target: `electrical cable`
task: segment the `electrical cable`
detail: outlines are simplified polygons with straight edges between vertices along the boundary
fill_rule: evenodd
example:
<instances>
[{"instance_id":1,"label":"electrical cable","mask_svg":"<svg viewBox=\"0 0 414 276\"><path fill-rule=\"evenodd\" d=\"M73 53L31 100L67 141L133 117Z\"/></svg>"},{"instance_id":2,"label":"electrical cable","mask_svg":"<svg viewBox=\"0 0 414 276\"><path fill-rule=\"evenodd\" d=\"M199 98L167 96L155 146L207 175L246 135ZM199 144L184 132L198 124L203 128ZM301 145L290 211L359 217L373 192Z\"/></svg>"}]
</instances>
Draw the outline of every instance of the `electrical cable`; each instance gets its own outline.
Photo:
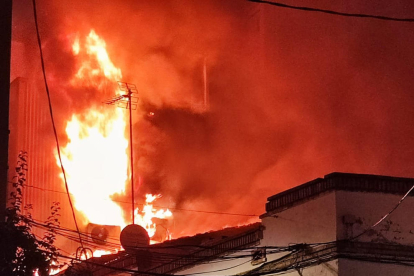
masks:
<instances>
[{"instance_id":1,"label":"electrical cable","mask_svg":"<svg viewBox=\"0 0 414 276\"><path fill-rule=\"evenodd\" d=\"M304 246L310 246L327 245L336 243L331 241L331 242L312 243L302 244L291 244L287 246L263 246L245 247L239 251L256 250L265 248L270 249L278 250L278 252L285 251L289 251L296 250ZM163 244L155 244L151 246L154 250L175 249L182 249L188 247L193 248L206 249L210 249L215 246L206 246L190 244L165 245ZM71 229L62 227L61 226L57 227L50 226L43 223L40 223L38 219L30 218L31 222L33 222L35 227L39 227L47 229L50 228L59 231L59 230L76 233L76 230ZM84 232L80 232L84 237L89 237L89 233ZM134 249L145 249L149 247L134 247ZM116 245L120 245L117 242ZM115 239L118 241L120 239Z\"/></svg>"},{"instance_id":2,"label":"electrical cable","mask_svg":"<svg viewBox=\"0 0 414 276\"><path fill-rule=\"evenodd\" d=\"M236 213L218 212L213 211L195 210L188 209L174 208L168 208L172 210L185 211L194 212L205 213L221 215L241 216L254 217L259 217L259 215L253 214L244 214ZM155 205L154 207L156 207Z\"/></svg>"},{"instance_id":3,"label":"electrical cable","mask_svg":"<svg viewBox=\"0 0 414 276\"><path fill-rule=\"evenodd\" d=\"M255 214L246 214L236 213L220 212L210 211L200 210L196 210L180 208L169 207L153 205L153 207L158 208L174 210L179 211L194 212L201 213L205 213L221 215L241 216L252 217L259 217L259 215ZM31 185L25 185L25 187L36 189L44 191L59 193L66 194L66 192L59 191L50 189L47 189ZM123 201L108 199L101 199L115 202L120 203L131 204L131 202L129 201ZM137 205L145 205L142 203L137 203Z\"/></svg>"},{"instance_id":4,"label":"electrical cable","mask_svg":"<svg viewBox=\"0 0 414 276\"><path fill-rule=\"evenodd\" d=\"M147 275L160 276L171 276L171 274L165 274L150 272L146 272L130 269L115 267L108 265L95 262L88 260L83 260L82 263L90 264L93 265L101 267L110 269L115 271L119 271L131 273L139 273L139 272L143 273ZM77 259L72 257L59 254L60 257L68 259L75 261L80 261Z\"/></svg>"},{"instance_id":5,"label":"electrical cable","mask_svg":"<svg viewBox=\"0 0 414 276\"><path fill-rule=\"evenodd\" d=\"M174 253L162 253L154 251L155 250L166 249L164 250L173 249L182 249L183 246L189 247L205 249L210 249L213 247L207 247L188 245L180 245L178 246L162 247L152 248L151 252L153 255L157 255L157 259L169 260L172 261L182 257L194 257L197 261L204 257L191 256L192 253L183 255ZM92 242L87 239L84 239L84 244L95 248L102 249L109 251L119 250L121 245L119 244L114 244L114 246L109 244L103 245L97 245L93 242ZM227 261L235 259L245 258L251 256L250 252L248 255L239 255L232 257L224 257L220 258L220 261ZM56 234L57 234L66 238L70 240L74 240L74 236L63 234L56 230ZM42 227L39 223L33 222L35 227L41 227L42 229L46 229L51 227L43 225ZM284 251L282 247L281 250L276 250L267 254L277 253L283 251ZM252 248L247 248L242 250L257 249L257 247ZM138 249L149 249L143 247L135 248ZM90 236L84 235L88 238ZM53 229L58 229L57 227Z\"/></svg>"},{"instance_id":6,"label":"electrical cable","mask_svg":"<svg viewBox=\"0 0 414 276\"><path fill-rule=\"evenodd\" d=\"M323 245L327 245L328 247L323 248L315 250L312 250L312 254L318 253L315 256L308 259L304 259L302 255L302 260L297 260L293 262L289 265L278 270L274 270L260 273L251 273L248 275L256 275L254 276L273 274L284 274L295 269L307 267L318 264L318 263L330 260L335 257L333 252L327 252L323 254L322 252L333 248L337 246L336 245L337 241L320 243L310 244L301 244L291 245L287 247L287 251L291 251L293 252L282 257L282 259L291 258L297 259L300 256L295 256L295 252L297 253L305 250L306 247L313 247ZM369 228L359 235L353 238L356 238L360 236L370 229L377 226L396 210L414 189L414 184L407 192L391 210ZM215 272L213 271L202 272L204 273ZM273 252L275 253L281 253L280 252ZM322 253L320 254L318 252Z\"/></svg>"},{"instance_id":7,"label":"electrical cable","mask_svg":"<svg viewBox=\"0 0 414 276\"><path fill-rule=\"evenodd\" d=\"M71 229L60 226L59 227L47 225L41 222L41 221L34 218L29 218L25 217L25 219L29 219L34 225L35 227L39 227L45 229L53 229L57 231L60 231L77 233L76 230ZM158 247L156 243L154 246L155 249L182 249L187 247L203 249L211 249L211 246L205 246L189 244L167 245L163 245L159 246ZM111 242L107 241L107 243L116 246L120 246L119 238L116 238L112 236L108 236L108 239L116 241L116 243ZM83 237L84 235L86 239L90 237L90 233L84 232L80 232ZM145 247L133 247L136 249L142 249ZM250 248L246 248L247 250L250 249L257 249L257 247L254 247Z\"/></svg>"},{"instance_id":8,"label":"electrical cable","mask_svg":"<svg viewBox=\"0 0 414 276\"><path fill-rule=\"evenodd\" d=\"M351 241L363 235L378 225L383 221L397 209L413 190L414 188L414 184L391 210L381 217L381 219L379 220L371 226L358 235L354 237L347 239L345 239L323 243L317 243L313 245L321 245L323 244L327 245L331 244L335 244L340 241ZM306 267L312 265L314 265L316 260L316 263L320 263L323 258L323 260L327 259L328 260L333 257L328 254L326 255L328 256L317 256L317 258L310 259L303 261L304 265L300 264L300 265L296 264L295 267L286 267L278 271L272 270L271 272L261 273L252 273L247 275L249 275L260 276L258 275L277 274L283 274L293 269L301 268ZM318 251L321 251L326 249L322 249ZM316 252L314 251L311 253L313 254ZM282 272L284 273L279 273Z\"/></svg>"},{"instance_id":9,"label":"electrical cable","mask_svg":"<svg viewBox=\"0 0 414 276\"><path fill-rule=\"evenodd\" d=\"M344 239L336 241L333 241L325 243L319 243L322 244L326 244L326 245L338 242L339 241L351 241L363 235L378 225L383 221L396 210L414 189L414 185L413 185L391 210L381 217L382 218L361 233L354 237L348 239ZM257 275L255 276L261 275L265 275L267 274L263 274L257 273L259 274L248 274L251 275ZM286 271L288 271L292 269L294 269L297 267L293 268L283 269ZM272 271L272 273L276 274L278 272L276 271ZM319 264L320 260L319 256L317 261ZM310 260L306 260L306 262L312 261Z\"/></svg>"},{"instance_id":10,"label":"electrical cable","mask_svg":"<svg viewBox=\"0 0 414 276\"><path fill-rule=\"evenodd\" d=\"M406 198L412 191L414 188L414 184L408 191L399 201L392 209L379 220L361 233L354 237L347 239L349 240L353 240L363 235L374 228L387 218L390 215L399 207Z\"/></svg>"},{"instance_id":11,"label":"electrical cable","mask_svg":"<svg viewBox=\"0 0 414 276\"><path fill-rule=\"evenodd\" d=\"M294 266L285 267L279 270L273 270L269 272L259 273L250 273L247 275L253 275L255 276L271 274L283 274L294 269L306 267L320 263L324 261L332 259L331 254L327 254L320 257L317 253L317 258L315 258L299 261L301 262L296 262ZM363 235L378 225L382 222L396 210L414 189L414 184L404 195L392 209L383 216L375 223L358 235L349 239L345 239L323 243L317 243L313 245L323 245L321 244L329 245L336 244L331 248L335 247L337 242L344 241L351 241ZM313 254L327 249L322 249L318 251L312 251L312 255ZM377 260L376 256L375 258L376 262Z\"/></svg>"},{"instance_id":12,"label":"electrical cable","mask_svg":"<svg viewBox=\"0 0 414 276\"><path fill-rule=\"evenodd\" d=\"M155 272L143 271L139 271L131 269L116 267L105 264L95 262L94 260L98 260L96 259L89 259L87 260L83 260L84 263L99 266L105 268L106 268L117 271L121 271L131 273L135 273L140 272L144 274L151 275L160 276L169 275L171 274L153 273ZM291 249L294 247L290 247L291 253L283 256L277 260L281 261L287 258L292 257L293 254L304 250L303 248L301 249ZM258 273L248 274L251 275L265 275L275 273L274 271L270 272L262 273ZM60 257L74 260L78 261L80 260L67 256L65 256L61 254L59 254ZM321 259L319 258L312 258L314 259L306 260L306 262L314 261L312 262L316 263L317 263L317 261ZM200 273L196 273L196 274L200 274L216 272L217 271L205 271L207 272ZM184 274L181 276L187 276L194 275L194 273L190 274ZM326 248L324 249L319 250L312 252L314 253L318 253L319 251L326 250ZM233 266L236 267L241 265L244 263ZM225 268L227 269L222 269L224 270L231 269L229 268ZM251 257L251 255L249 255L245 257ZM298 267L297 266L294 267L289 269L291 269ZM287 269L285 267L285 269L283 271ZM178 259L173 260L174 261Z\"/></svg>"},{"instance_id":13,"label":"electrical cable","mask_svg":"<svg viewBox=\"0 0 414 276\"><path fill-rule=\"evenodd\" d=\"M335 244L334 246L313 251L309 254L316 255L315 257L309 259L298 261L293 262L287 266L274 270L264 272L254 273L254 272L246 274L252 276L256 276L272 274L278 274L278 275L287 273L287 272L295 269L307 267L322 262L326 259L328 260L333 257L330 253L319 255L325 250L333 249L337 246ZM300 256L294 256L295 253L306 252L305 248L301 249L281 257L278 260L271 262L276 264L280 262L284 262L290 258L294 258L296 259ZM258 269L254 269L256 270L260 269L260 266Z\"/></svg>"},{"instance_id":14,"label":"electrical cable","mask_svg":"<svg viewBox=\"0 0 414 276\"><path fill-rule=\"evenodd\" d=\"M367 14L349 13L335 11L331 10L315 8L302 6L295 6L277 2L262 0L248 0L249 2L253 2L267 4L279 7L284 8L299 10L305 11L325 13L328 14L348 17L367 18L382 20L392 21L405 22L414 22L414 18L400 18L384 16L372 15Z\"/></svg>"},{"instance_id":15,"label":"electrical cable","mask_svg":"<svg viewBox=\"0 0 414 276\"><path fill-rule=\"evenodd\" d=\"M32 0L33 8L34 19L36 30L38 46L39 46L40 55L42 71L47 95L49 111L51 119L53 130L54 135L56 142L56 146L58 154L60 164L64 180L66 190L73 217L77 231L79 235L79 242L83 248L83 244L76 218L72 202L70 196L67 180L61 157L60 147L55 124L54 119L53 112L50 95L48 84L46 76L45 66L44 62L42 46L38 25L37 13L36 4L36 0Z\"/></svg>"},{"instance_id":16,"label":"electrical cable","mask_svg":"<svg viewBox=\"0 0 414 276\"><path fill-rule=\"evenodd\" d=\"M212 273L219 272L227 270L241 266L247 263L251 262L250 258L248 261L247 259L247 261L234 266L222 269L210 271L201 272L195 273L191 273L191 275L200 275L208 273Z\"/></svg>"},{"instance_id":17,"label":"electrical cable","mask_svg":"<svg viewBox=\"0 0 414 276\"><path fill-rule=\"evenodd\" d=\"M306 248L311 248L316 246L325 245L332 245L332 241L327 243L303 244L292 244L288 246L281 247L277 246L272 246L258 247L258 246L247 248L241 249L241 251L245 251L249 249L256 249L260 248L273 249L277 250L266 251L268 255L273 254L279 254L283 252L298 252L302 251ZM179 255L172 253L164 253L154 252L150 250L153 257L162 262L173 262L178 260L184 257L189 258L189 260L193 259L194 262L201 262L205 261L211 263L211 261L209 261L203 256L191 256L191 254L184 256L180 254ZM243 255L243 254L235 256L215 256L215 263L225 262L238 259L245 258L249 258L250 262L251 253ZM151 249L157 250L164 249L161 247L154 247ZM178 248L178 246L169 246L169 248ZM118 254L123 254L130 255L122 251ZM212 249L212 247L206 247L206 249ZM93 247L97 245L90 243ZM311 262L308 258L307 262ZM207 271L202 273L208 273ZM285 254L285 259L287 256ZM197 251L192 253L199 252ZM327 250L326 249L321 250Z\"/></svg>"}]
</instances>

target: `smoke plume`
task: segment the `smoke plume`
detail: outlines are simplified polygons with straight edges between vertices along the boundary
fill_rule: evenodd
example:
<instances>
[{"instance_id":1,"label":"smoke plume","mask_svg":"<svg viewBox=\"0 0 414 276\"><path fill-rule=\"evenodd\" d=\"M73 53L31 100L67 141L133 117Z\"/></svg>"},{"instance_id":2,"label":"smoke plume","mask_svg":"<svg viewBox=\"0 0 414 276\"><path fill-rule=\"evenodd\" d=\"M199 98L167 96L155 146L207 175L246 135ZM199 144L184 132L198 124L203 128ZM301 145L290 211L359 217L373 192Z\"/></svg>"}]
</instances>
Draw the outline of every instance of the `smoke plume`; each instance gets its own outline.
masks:
<instances>
[{"instance_id":1,"label":"smoke plume","mask_svg":"<svg viewBox=\"0 0 414 276\"><path fill-rule=\"evenodd\" d=\"M263 213L267 197L286 189L334 171L413 177L414 147L412 76L414 61L412 24L368 19L348 18L316 13L283 9L245 1L62 1L39 1L39 21L46 59L46 66L60 133L64 139L64 126L70 115L91 105L103 104L99 91L89 90L75 91L67 86L75 69L68 41L73 35L85 36L92 28L105 40L113 62L122 69L124 81L136 84L139 90L140 104L134 116L136 171L143 181L136 196L143 196L145 192L160 193L164 196L159 205L176 208L174 233L178 236L246 222L250 217L196 212L190 210L257 215ZM376 1L375 5L353 1L344 4L321 0L311 2L312 6L349 12L375 14L400 17L414 17L413 4L408 0L390 4L385 1ZM15 30L30 45L34 44L33 21L22 5L17 5ZM208 89L208 103L204 101L204 80ZM202 74L205 67L207 79Z\"/></svg>"}]
</instances>

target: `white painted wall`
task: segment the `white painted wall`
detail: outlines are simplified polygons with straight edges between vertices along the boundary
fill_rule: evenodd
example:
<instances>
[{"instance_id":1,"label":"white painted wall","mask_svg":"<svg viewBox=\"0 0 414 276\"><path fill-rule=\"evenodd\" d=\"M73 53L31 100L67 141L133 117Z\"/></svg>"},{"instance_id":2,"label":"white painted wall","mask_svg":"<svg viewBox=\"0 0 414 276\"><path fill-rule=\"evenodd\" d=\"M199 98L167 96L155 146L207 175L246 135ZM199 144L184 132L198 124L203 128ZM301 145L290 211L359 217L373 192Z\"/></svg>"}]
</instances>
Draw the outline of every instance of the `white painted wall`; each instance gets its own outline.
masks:
<instances>
[{"instance_id":1,"label":"white painted wall","mask_svg":"<svg viewBox=\"0 0 414 276\"><path fill-rule=\"evenodd\" d=\"M356 192L342 191L336 191L337 213L337 223L338 227L337 231L338 239L355 236L361 233L377 222L386 214L398 203L402 196L398 195L379 193ZM414 197L407 197L403 203L388 217L371 231L360 237L358 240L368 242L396 243L406 245L414 245L414 221L412 218L412 212L414 209ZM344 225L343 220L344 215L348 215L348 223Z\"/></svg>"},{"instance_id":2,"label":"white painted wall","mask_svg":"<svg viewBox=\"0 0 414 276\"><path fill-rule=\"evenodd\" d=\"M250 255L253 250L243 250L245 251L240 251L230 255L224 257L233 257L245 255L248 255L248 257L239 259L229 260L218 259L208 263L195 266L182 271L176 273L175 275L180 275L198 273L204 273L201 275L233 275L254 269L254 268L259 267L251 265L251 261L252 259Z\"/></svg>"},{"instance_id":3,"label":"white painted wall","mask_svg":"<svg viewBox=\"0 0 414 276\"><path fill-rule=\"evenodd\" d=\"M343 259L339 259L339 276L371 276L369 275L378 276L403 276L414 275L414 267L405 266L405 265L388 264L373 262L365 262L354 260Z\"/></svg>"},{"instance_id":4,"label":"white painted wall","mask_svg":"<svg viewBox=\"0 0 414 276\"><path fill-rule=\"evenodd\" d=\"M336 239L336 222L335 193L329 193L304 203L285 210L270 217L263 218L262 223L265 227L263 234L263 239L259 246L287 246L296 243L313 243L331 241ZM191 274L203 272L203 275L233 275L254 269L260 266L251 266L251 257L239 259L228 261L216 261L196 266L176 273L176 275ZM329 267L325 265L320 267L316 266L304 270L305 275L319 275L324 276L337 275L332 273L332 269L337 271L337 261L329 262ZM267 258L268 262L279 258L286 253L280 254L267 254ZM234 256L242 254L250 254L251 250L242 252L238 252L229 256ZM285 275L299 275L296 270Z\"/></svg>"},{"instance_id":5,"label":"white painted wall","mask_svg":"<svg viewBox=\"0 0 414 276\"><path fill-rule=\"evenodd\" d=\"M264 225L263 238L259 246L286 246L296 243L312 243L327 242L357 235L372 225L393 208L401 198L401 195L342 191L334 191L321 196L262 219L262 224ZM414 268L401 265L374 263L353 260L341 259L302 269L301 274L295 270L283 275L292 276L328 276L335 275L346 276L389 275L393 276L414 274ZM411 212L414 208L414 197L408 197L399 207L398 209L372 231L361 237L359 241L380 242L388 242L406 245L414 245L414 222L411 218ZM176 275L210 272L202 275L233 275L254 269L259 266L252 266L250 262L251 257L228 261L216 261L200 265L181 271ZM268 262L283 256L283 254L267 255ZM238 252L231 255L232 256L249 253L250 252Z\"/></svg>"},{"instance_id":6,"label":"white painted wall","mask_svg":"<svg viewBox=\"0 0 414 276\"><path fill-rule=\"evenodd\" d=\"M300 274L298 271L292 271L281 275L288 276L337 276L338 274L338 260L333 260L316 266L308 267L302 270L300 270Z\"/></svg>"},{"instance_id":7,"label":"white painted wall","mask_svg":"<svg viewBox=\"0 0 414 276\"><path fill-rule=\"evenodd\" d=\"M293 243L314 243L332 241L336 239L336 199L334 193L328 193L299 205L287 209L270 217L266 217L261 220L265 228L263 235L264 237L262 243L263 246L287 246Z\"/></svg>"}]
</instances>

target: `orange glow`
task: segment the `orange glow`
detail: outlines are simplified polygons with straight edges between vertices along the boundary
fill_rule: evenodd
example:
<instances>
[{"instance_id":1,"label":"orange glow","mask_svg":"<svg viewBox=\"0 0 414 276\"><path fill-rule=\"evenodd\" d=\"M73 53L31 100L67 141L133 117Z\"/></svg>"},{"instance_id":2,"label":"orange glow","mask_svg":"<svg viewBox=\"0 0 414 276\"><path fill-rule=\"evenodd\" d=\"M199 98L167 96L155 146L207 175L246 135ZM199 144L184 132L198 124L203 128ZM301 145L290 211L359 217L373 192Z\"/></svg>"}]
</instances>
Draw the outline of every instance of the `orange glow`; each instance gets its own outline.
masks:
<instances>
[{"instance_id":1,"label":"orange glow","mask_svg":"<svg viewBox=\"0 0 414 276\"><path fill-rule=\"evenodd\" d=\"M80 43L78 35L75 39L75 40L72 45L72 50L74 55L78 55L80 51Z\"/></svg>"},{"instance_id":2,"label":"orange glow","mask_svg":"<svg viewBox=\"0 0 414 276\"><path fill-rule=\"evenodd\" d=\"M67 175L67 179L70 186L70 190L75 198L75 208L83 212L90 222L103 225L118 225L122 227L126 225L123 218L123 211L116 203L110 200L112 195L116 193L124 193L126 184L128 180L128 157L127 153L128 141L125 137L124 133L126 125L123 114L123 110L115 108L113 113L101 113L96 110L88 110L81 122L77 115L72 115L72 120L67 123L66 131L69 141L66 147L62 148L62 159Z\"/></svg>"},{"instance_id":3,"label":"orange glow","mask_svg":"<svg viewBox=\"0 0 414 276\"><path fill-rule=\"evenodd\" d=\"M104 255L107 255L114 254L118 253L118 250L114 251L99 250L95 250L93 253L93 257L100 257Z\"/></svg>"},{"instance_id":4,"label":"orange glow","mask_svg":"<svg viewBox=\"0 0 414 276\"><path fill-rule=\"evenodd\" d=\"M111 201L114 195L125 195L126 190L130 188L130 165L128 131L128 111L114 106L108 107L103 104L96 106L92 104L89 108L73 115L67 120L66 131L68 142L61 149L63 166L65 170L70 192L73 196L74 206L78 211L83 213L86 220L84 224L91 223L103 225L116 225L122 228L130 223L129 208L130 204L123 206L128 210L126 216L117 202ZM106 49L106 42L92 30L84 40L77 37L73 40L72 49L78 63L78 69L70 84L75 88L81 88L86 87L93 88L100 92L109 89L112 95L119 93L116 89L116 82L122 79L121 70L113 64ZM146 202L142 210L138 208L134 211L136 223L146 228L151 238L155 234L156 226L152 219L172 217L172 213L168 210L154 210L152 203L162 195L147 194ZM113 253L108 251L96 250L93 255L100 256ZM102 96L99 100L103 101L108 95L102 92Z\"/></svg>"},{"instance_id":5,"label":"orange glow","mask_svg":"<svg viewBox=\"0 0 414 276\"><path fill-rule=\"evenodd\" d=\"M93 257L100 257L106 255L115 254L119 252L121 250L113 250L111 251L98 249L96 250L94 250L92 256L91 253L88 251L87 251L83 254L80 256L80 260L85 260L89 259Z\"/></svg>"},{"instance_id":6,"label":"orange glow","mask_svg":"<svg viewBox=\"0 0 414 276\"><path fill-rule=\"evenodd\" d=\"M55 275L64 270L67 268L67 265L63 266L65 267L57 268L51 268L49 272L49 275ZM52 265L56 265L58 264L54 261L52 261Z\"/></svg>"},{"instance_id":7,"label":"orange glow","mask_svg":"<svg viewBox=\"0 0 414 276\"><path fill-rule=\"evenodd\" d=\"M121 70L114 65L109 56L106 49L106 42L96 34L94 30L91 30L85 40L84 45L81 45L80 39L77 37L72 45L73 54L77 56L81 59L81 63L77 72L71 82L72 85L77 86L95 87L99 89L104 87L104 86L108 81L114 83L122 79L122 75Z\"/></svg>"},{"instance_id":8,"label":"orange glow","mask_svg":"<svg viewBox=\"0 0 414 276\"><path fill-rule=\"evenodd\" d=\"M157 199L161 197L161 195L146 194L146 200L142 210L136 209L135 212L135 223L140 225L146 229L150 238L154 236L156 229L156 224L151 219L156 218L162 219L169 218L173 215L170 210L157 210L153 208L153 202Z\"/></svg>"}]
</instances>

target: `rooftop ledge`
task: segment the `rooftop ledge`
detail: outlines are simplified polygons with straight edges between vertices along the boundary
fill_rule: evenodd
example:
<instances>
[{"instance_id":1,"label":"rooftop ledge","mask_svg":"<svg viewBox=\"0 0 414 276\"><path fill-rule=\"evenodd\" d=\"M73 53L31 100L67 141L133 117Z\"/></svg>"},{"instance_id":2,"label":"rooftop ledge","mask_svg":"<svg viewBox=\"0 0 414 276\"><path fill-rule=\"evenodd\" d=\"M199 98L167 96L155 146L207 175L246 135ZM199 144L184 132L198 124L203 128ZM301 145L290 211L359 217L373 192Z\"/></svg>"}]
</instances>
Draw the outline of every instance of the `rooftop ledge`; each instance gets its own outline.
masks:
<instances>
[{"instance_id":1,"label":"rooftop ledge","mask_svg":"<svg viewBox=\"0 0 414 276\"><path fill-rule=\"evenodd\" d=\"M298 204L302 203L329 192L342 190L345 191L361 192L382 193L404 195L414 184L414 178L407 178L386 176L363 174L358 174L334 172L326 175L322 178L318 178L291 189L285 191L269 197L266 206L266 213L260 216L262 218L269 216Z\"/></svg>"}]
</instances>

